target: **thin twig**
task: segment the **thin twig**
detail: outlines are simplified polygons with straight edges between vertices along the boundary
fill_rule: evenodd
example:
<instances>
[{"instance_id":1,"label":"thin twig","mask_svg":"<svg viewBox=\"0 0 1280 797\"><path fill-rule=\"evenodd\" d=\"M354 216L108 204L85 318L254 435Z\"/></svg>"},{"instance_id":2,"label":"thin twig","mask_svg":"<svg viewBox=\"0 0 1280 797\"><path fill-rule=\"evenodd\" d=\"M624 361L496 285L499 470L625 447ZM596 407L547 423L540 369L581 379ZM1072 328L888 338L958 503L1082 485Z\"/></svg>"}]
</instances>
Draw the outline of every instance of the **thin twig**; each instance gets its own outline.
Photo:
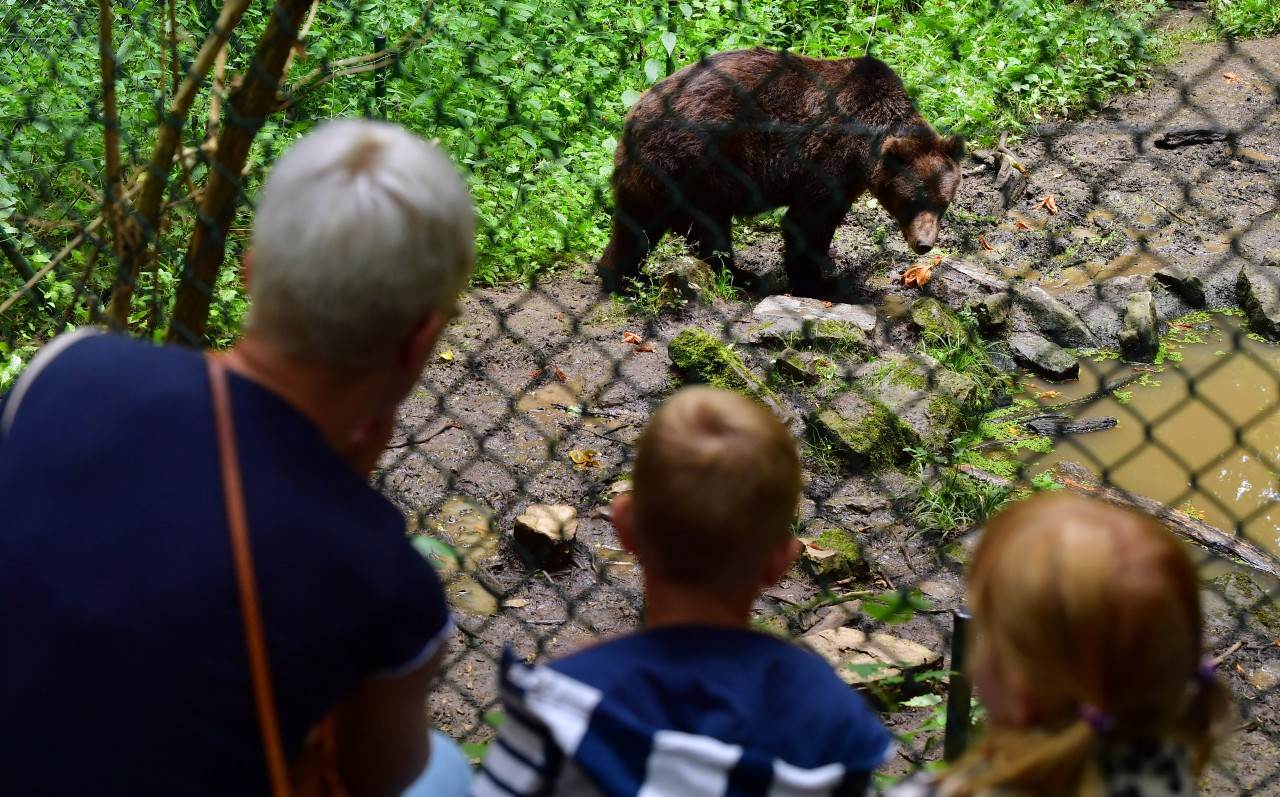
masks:
<instances>
[{"instance_id":1,"label":"thin twig","mask_svg":"<svg viewBox=\"0 0 1280 797\"><path fill-rule=\"evenodd\" d=\"M120 127L116 91L116 62L113 39L114 13L111 0L99 0L99 34L100 64L103 99L103 134L105 169L105 182L104 213L109 223L112 245L118 256L123 252L125 245L124 217L118 199L121 189Z\"/></svg>"},{"instance_id":2,"label":"thin twig","mask_svg":"<svg viewBox=\"0 0 1280 797\"><path fill-rule=\"evenodd\" d=\"M423 437L407 439L399 443L389 444L384 448L387 450L403 448L428 442L448 430L462 428L451 422L448 422Z\"/></svg>"},{"instance_id":3,"label":"thin twig","mask_svg":"<svg viewBox=\"0 0 1280 797\"><path fill-rule=\"evenodd\" d=\"M1164 204L1150 197L1143 197L1164 210L1176 219L1181 221L1184 223L1194 225L1194 222L1182 216Z\"/></svg>"},{"instance_id":4,"label":"thin twig","mask_svg":"<svg viewBox=\"0 0 1280 797\"><path fill-rule=\"evenodd\" d=\"M1237 641L1225 651L1221 654L1213 658L1213 663L1215 667L1220 665L1228 658L1240 649L1244 647L1244 641Z\"/></svg>"}]
</instances>

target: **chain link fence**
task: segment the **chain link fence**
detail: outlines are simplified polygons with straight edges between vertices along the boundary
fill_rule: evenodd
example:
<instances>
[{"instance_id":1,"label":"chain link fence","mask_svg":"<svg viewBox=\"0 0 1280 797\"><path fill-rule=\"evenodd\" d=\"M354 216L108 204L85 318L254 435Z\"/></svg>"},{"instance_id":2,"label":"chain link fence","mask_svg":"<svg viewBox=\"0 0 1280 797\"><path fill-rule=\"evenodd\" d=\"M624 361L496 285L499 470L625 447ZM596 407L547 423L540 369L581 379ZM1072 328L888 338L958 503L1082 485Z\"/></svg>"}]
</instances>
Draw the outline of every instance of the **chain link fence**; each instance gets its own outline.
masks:
<instances>
[{"instance_id":1,"label":"chain link fence","mask_svg":"<svg viewBox=\"0 0 1280 797\"><path fill-rule=\"evenodd\" d=\"M636 626L643 610L638 565L613 537L606 506L627 484L635 440L652 410L680 383L707 380L753 394L788 422L801 448L807 483L796 531L807 543L799 565L757 601L756 624L810 644L876 700L903 744L887 775L899 776L941 757L953 617L976 527L1005 500L1031 490L1069 488L1158 513L1192 545L1204 577L1209 644L1241 706L1242 726L1202 786L1208 794L1280 794L1280 349L1280 40L1227 38L1248 5L1036 3L623 2L610 6L470 0L359 2L161 0L0 2L0 390L46 340L72 324L100 323L170 342L222 346L233 340L245 305L235 266L246 244L256 189L277 154L319 120L348 114L387 117L441 143L469 176L482 223L477 281L404 412L377 476L383 491L409 515L411 534L439 566L458 618L458 641L430 707L437 728L477 746L491 738L498 661L505 645L533 661ZM955 188L921 164L924 132L913 119L849 118L840 96L860 79L812 56L878 55L902 76L925 120L968 137L960 184L935 240L885 213L894 197L918 210ZM913 174L926 188L879 187L845 206L851 181L809 135L865 142L865 158L896 156L894 178ZM756 53L756 66L715 59L701 67L726 104L715 113L688 104L679 78L641 99L645 89L708 54L760 45L795 55ZM746 153L750 136L774 137L787 181ZM789 82L826 95L802 125ZM622 291L605 295L595 268L616 230L602 274Z\"/></svg>"}]
</instances>

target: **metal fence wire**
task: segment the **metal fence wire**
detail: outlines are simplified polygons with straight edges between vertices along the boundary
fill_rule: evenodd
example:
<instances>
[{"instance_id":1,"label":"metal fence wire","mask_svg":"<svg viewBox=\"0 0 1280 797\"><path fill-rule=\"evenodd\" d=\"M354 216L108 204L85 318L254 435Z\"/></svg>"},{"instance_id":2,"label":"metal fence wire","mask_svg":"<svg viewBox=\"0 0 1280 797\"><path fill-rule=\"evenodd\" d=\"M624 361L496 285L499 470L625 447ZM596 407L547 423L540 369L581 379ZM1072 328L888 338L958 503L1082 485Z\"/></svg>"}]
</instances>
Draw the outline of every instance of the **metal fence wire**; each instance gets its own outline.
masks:
<instances>
[{"instance_id":1,"label":"metal fence wire","mask_svg":"<svg viewBox=\"0 0 1280 797\"><path fill-rule=\"evenodd\" d=\"M642 613L640 571L612 534L607 502L627 488L636 438L653 409L680 383L711 381L755 396L789 424L802 451L806 487L796 532L807 543L799 564L756 602L754 623L812 646L874 700L903 744L885 774L896 778L942 756L949 677L952 612L963 604L963 571L983 518L1013 495L1064 487L1155 512L1187 539L1203 572L1208 644L1241 708L1241 727L1200 785L1208 794L1280 794L1280 348L1280 40L1230 38L1222 20L1242 4L1024 3L690 1L538 4L504 0L226 0L0 0L0 389L9 386L42 343L69 326L92 322L178 344L224 346L234 339L245 304L236 266L246 245L257 188L278 153L318 121L342 115L384 116L442 144L469 178L482 224L477 280L404 411L376 479L410 519L410 533L438 566L458 620L457 639L429 708L437 728L477 746L492 738L497 666L504 644L535 661L637 626ZM835 60L869 51L902 76L915 106L879 66ZM948 749L955 750L969 701L953 695ZM919 218L947 206L937 238ZM965 151L928 127L968 138Z\"/></svg>"}]
</instances>

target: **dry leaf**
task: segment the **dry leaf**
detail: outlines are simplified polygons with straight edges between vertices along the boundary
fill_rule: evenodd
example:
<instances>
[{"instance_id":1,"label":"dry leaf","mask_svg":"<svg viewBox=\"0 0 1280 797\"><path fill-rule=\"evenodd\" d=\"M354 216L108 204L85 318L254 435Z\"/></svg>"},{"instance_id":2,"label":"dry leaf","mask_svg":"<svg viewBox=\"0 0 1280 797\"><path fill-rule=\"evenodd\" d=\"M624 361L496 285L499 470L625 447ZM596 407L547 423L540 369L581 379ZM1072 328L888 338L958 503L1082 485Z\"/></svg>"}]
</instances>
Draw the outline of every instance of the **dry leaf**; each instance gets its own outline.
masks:
<instances>
[{"instance_id":1,"label":"dry leaf","mask_svg":"<svg viewBox=\"0 0 1280 797\"><path fill-rule=\"evenodd\" d=\"M1020 219L1016 221L1015 228L1018 229L1029 230L1032 228L1022 220Z\"/></svg>"},{"instance_id":2,"label":"dry leaf","mask_svg":"<svg viewBox=\"0 0 1280 797\"><path fill-rule=\"evenodd\" d=\"M1239 82L1238 76L1231 72L1224 72L1223 76L1226 81L1230 83L1234 83Z\"/></svg>"},{"instance_id":3,"label":"dry leaf","mask_svg":"<svg viewBox=\"0 0 1280 797\"><path fill-rule=\"evenodd\" d=\"M575 450L568 451L568 456L579 470L589 467L600 467L601 463L597 458L600 452L593 450Z\"/></svg>"},{"instance_id":4,"label":"dry leaf","mask_svg":"<svg viewBox=\"0 0 1280 797\"><path fill-rule=\"evenodd\" d=\"M536 370L530 374L530 379L536 379L542 374L545 369L541 368Z\"/></svg>"},{"instance_id":5,"label":"dry leaf","mask_svg":"<svg viewBox=\"0 0 1280 797\"><path fill-rule=\"evenodd\" d=\"M438 352L438 356L445 361L451 361L454 359L454 355L450 347L444 351Z\"/></svg>"},{"instance_id":6,"label":"dry leaf","mask_svg":"<svg viewBox=\"0 0 1280 797\"><path fill-rule=\"evenodd\" d=\"M1037 398L1041 399L1048 398L1055 398L1060 397L1061 393L1055 390L1048 390L1037 393Z\"/></svg>"},{"instance_id":7,"label":"dry leaf","mask_svg":"<svg viewBox=\"0 0 1280 797\"><path fill-rule=\"evenodd\" d=\"M527 599L519 598L505 600L502 604L504 608L520 608L525 606L529 603ZM470 665L467 665L467 672L470 672Z\"/></svg>"},{"instance_id":8,"label":"dry leaf","mask_svg":"<svg viewBox=\"0 0 1280 797\"><path fill-rule=\"evenodd\" d=\"M651 347L647 346L637 346L635 350L636 353L647 352L652 352L655 350Z\"/></svg>"},{"instance_id":9,"label":"dry leaf","mask_svg":"<svg viewBox=\"0 0 1280 797\"><path fill-rule=\"evenodd\" d=\"M1032 207L1032 210L1037 210L1043 208L1047 209L1052 214L1057 215L1059 211L1053 195L1049 194L1044 197L1039 203Z\"/></svg>"},{"instance_id":10,"label":"dry leaf","mask_svg":"<svg viewBox=\"0 0 1280 797\"><path fill-rule=\"evenodd\" d=\"M994 251L994 249L987 241L984 236L979 236L980 243L984 250L989 251Z\"/></svg>"},{"instance_id":11,"label":"dry leaf","mask_svg":"<svg viewBox=\"0 0 1280 797\"><path fill-rule=\"evenodd\" d=\"M922 287L931 280L931 270L934 264L925 264L913 266L905 271L901 279L903 285L910 287Z\"/></svg>"},{"instance_id":12,"label":"dry leaf","mask_svg":"<svg viewBox=\"0 0 1280 797\"><path fill-rule=\"evenodd\" d=\"M640 344L644 341L641 336L632 332L623 332L622 343L627 344Z\"/></svg>"},{"instance_id":13,"label":"dry leaf","mask_svg":"<svg viewBox=\"0 0 1280 797\"><path fill-rule=\"evenodd\" d=\"M562 382L567 382L567 376L560 368L556 367L554 372L556 379Z\"/></svg>"},{"instance_id":14,"label":"dry leaf","mask_svg":"<svg viewBox=\"0 0 1280 797\"><path fill-rule=\"evenodd\" d=\"M824 308L829 308L833 306L833 303L829 301L823 301L822 303Z\"/></svg>"}]
</instances>

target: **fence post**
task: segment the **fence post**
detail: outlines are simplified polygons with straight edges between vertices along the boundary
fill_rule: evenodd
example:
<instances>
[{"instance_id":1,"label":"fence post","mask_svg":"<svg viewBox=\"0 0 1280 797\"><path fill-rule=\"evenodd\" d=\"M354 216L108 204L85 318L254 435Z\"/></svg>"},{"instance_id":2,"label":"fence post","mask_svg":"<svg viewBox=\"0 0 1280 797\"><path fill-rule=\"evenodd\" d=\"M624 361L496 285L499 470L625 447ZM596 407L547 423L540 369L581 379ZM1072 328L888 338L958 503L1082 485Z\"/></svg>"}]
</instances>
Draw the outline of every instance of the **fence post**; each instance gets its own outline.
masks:
<instances>
[{"instance_id":1,"label":"fence post","mask_svg":"<svg viewBox=\"0 0 1280 797\"><path fill-rule=\"evenodd\" d=\"M967 607L962 606L953 610L953 630L951 640L951 660L949 664L950 671L944 739L943 757L945 761L953 761L963 753L967 746L971 715L970 707L972 691L972 683L967 664L967 626L970 616Z\"/></svg>"},{"instance_id":2,"label":"fence post","mask_svg":"<svg viewBox=\"0 0 1280 797\"><path fill-rule=\"evenodd\" d=\"M386 118L385 103L384 103L386 83L386 68L380 66L375 75L375 98L378 114L384 121ZM386 52L386 46L387 38L385 34L379 34L374 37L374 54L381 54Z\"/></svg>"}]
</instances>

